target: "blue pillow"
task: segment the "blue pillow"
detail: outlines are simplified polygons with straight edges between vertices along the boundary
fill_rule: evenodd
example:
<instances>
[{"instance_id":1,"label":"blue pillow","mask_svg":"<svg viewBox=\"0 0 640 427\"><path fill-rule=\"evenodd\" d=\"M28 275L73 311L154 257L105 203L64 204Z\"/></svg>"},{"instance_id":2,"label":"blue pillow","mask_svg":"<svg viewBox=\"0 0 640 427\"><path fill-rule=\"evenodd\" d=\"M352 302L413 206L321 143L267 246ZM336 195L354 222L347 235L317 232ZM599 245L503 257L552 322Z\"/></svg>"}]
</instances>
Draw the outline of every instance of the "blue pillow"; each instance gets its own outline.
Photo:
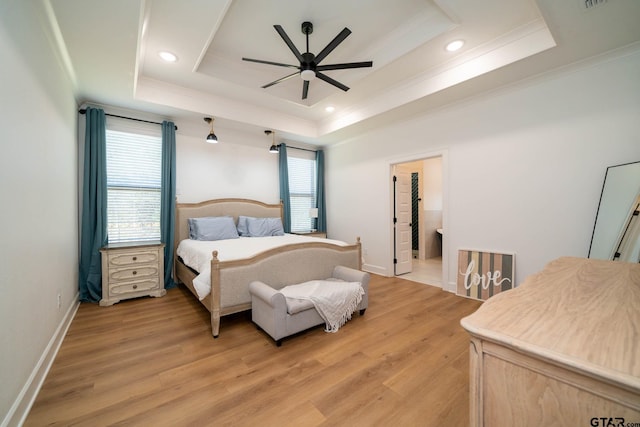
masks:
<instances>
[{"instance_id":1,"label":"blue pillow","mask_svg":"<svg viewBox=\"0 0 640 427\"><path fill-rule=\"evenodd\" d=\"M240 215L238 219L237 231L240 236L244 236L249 237L248 227L247 222L248 219L257 219L253 217L244 216Z\"/></svg>"},{"instance_id":2,"label":"blue pillow","mask_svg":"<svg viewBox=\"0 0 640 427\"><path fill-rule=\"evenodd\" d=\"M213 217L191 218L188 220L190 228L190 238L195 240L208 241L231 239L239 238L233 217L226 216L224 217Z\"/></svg>"},{"instance_id":3,"label":"blue pillow","mask_svg":"<svg viewBox=\"0 0 640 427\"><path fill-rule=\"evenodd\" d=\"M274 218L247 218L247 228L249 237L281 236L283 236L284 232L281 218L276 217Z\"/></svg>"}]
</instances>

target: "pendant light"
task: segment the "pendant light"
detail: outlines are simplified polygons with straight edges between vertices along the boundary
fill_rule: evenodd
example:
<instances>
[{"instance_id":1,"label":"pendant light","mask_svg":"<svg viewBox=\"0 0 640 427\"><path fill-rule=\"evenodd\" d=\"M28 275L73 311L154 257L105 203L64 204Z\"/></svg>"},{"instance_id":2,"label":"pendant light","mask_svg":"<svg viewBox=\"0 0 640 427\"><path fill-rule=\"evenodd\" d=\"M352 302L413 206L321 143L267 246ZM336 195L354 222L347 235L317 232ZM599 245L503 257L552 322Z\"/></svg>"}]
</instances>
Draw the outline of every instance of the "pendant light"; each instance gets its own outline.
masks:
<instances>
[{"instance_id":1,"label":"pendant light","mask_svg":"<svg viewBox=\"0 0 640 427\"><path fill-rule=\"evenodd\" d=\"M211 125L211 129L209 134L207 135L206 140L207 143L218 143L218 139L214 132L213 128L213 124L214 118L210 117L206 117L205 116L204 121Z\"/></svg>"},{"instance_id":2,"label":"pendant light","mask_svg":"<svg viewBox=\"0 0 640 427\"><path fill-rule=\"evenodd\" d=\"M278 147L275 143L275 131L270 130L266 130L264 131L266 135L272 135L272 144L269 149L269 152L272 153L277 153L279 152Z\"/></svg>"}]
</instances>

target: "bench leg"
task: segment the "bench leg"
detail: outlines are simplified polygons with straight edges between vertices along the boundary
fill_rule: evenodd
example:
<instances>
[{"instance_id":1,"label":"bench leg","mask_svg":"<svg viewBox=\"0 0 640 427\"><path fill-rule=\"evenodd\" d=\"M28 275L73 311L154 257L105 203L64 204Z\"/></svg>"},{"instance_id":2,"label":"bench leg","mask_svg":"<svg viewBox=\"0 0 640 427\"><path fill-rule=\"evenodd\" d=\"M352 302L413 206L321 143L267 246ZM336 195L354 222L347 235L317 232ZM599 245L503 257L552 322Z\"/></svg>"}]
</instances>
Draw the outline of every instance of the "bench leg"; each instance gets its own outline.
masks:
<instances>
[{"instance_id":1,"label":"bench leg","mask_svg":"<svg viewBox=\"0 0 640 427\"><path fill-rule=\"evenodd\" d=\"M359 313L361 316L365 314L366 309L361 309L359 312Z\"/></svg>"}]
</instances>

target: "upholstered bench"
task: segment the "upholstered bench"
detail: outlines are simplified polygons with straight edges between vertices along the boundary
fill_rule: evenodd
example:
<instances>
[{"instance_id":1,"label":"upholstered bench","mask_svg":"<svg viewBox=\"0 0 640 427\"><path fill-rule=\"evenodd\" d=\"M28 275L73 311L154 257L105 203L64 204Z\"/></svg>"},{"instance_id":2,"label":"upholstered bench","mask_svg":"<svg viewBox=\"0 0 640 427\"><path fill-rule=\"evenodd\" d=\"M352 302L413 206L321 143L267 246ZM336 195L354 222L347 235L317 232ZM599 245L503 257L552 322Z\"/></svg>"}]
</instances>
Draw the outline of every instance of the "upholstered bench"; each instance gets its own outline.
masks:
<instances>
[{"instance_id":1,"label":"upholstered bench","mask_svg":"<svg viewBox=\"0 0 640 427\"><path fill-rule=\"evenodd\" d=\"M316 310L312 302L307 300L296 300L291 303L288 310L285 296L279 291L284 285L277 289L261 281L253 281L249 286L252 303L252 319L255 324L273 338L276 342L277 346L281 346L281 339L326 322ZM321 278L325 280L351 282L359 282L364 290L364 294L357 308L362 316L368 306L368 288L370 277L369 273L342 266L335 266L331 278Z\"/></svg>"}]
</instances>

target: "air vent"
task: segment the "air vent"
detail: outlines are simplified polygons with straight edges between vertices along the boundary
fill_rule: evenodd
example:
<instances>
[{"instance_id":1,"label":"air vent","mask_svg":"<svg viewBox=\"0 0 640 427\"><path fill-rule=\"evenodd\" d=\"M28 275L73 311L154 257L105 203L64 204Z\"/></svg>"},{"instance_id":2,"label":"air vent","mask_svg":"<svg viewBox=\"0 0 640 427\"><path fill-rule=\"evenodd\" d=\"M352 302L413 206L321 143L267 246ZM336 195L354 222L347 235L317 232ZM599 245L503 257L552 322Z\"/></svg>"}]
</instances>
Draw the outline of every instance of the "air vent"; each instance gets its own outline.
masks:
<instances>
[{"instance_id":1,"label":"air vent","mask_svg":"<svg viewBox=\"0 0 640 427\"><path fill-rule=\"evenodd\" d=\"M580 0L581 5L584 10L590 10L597 7L602 5L608 2L608 0Z\"/></svg>"}]
</instances>

